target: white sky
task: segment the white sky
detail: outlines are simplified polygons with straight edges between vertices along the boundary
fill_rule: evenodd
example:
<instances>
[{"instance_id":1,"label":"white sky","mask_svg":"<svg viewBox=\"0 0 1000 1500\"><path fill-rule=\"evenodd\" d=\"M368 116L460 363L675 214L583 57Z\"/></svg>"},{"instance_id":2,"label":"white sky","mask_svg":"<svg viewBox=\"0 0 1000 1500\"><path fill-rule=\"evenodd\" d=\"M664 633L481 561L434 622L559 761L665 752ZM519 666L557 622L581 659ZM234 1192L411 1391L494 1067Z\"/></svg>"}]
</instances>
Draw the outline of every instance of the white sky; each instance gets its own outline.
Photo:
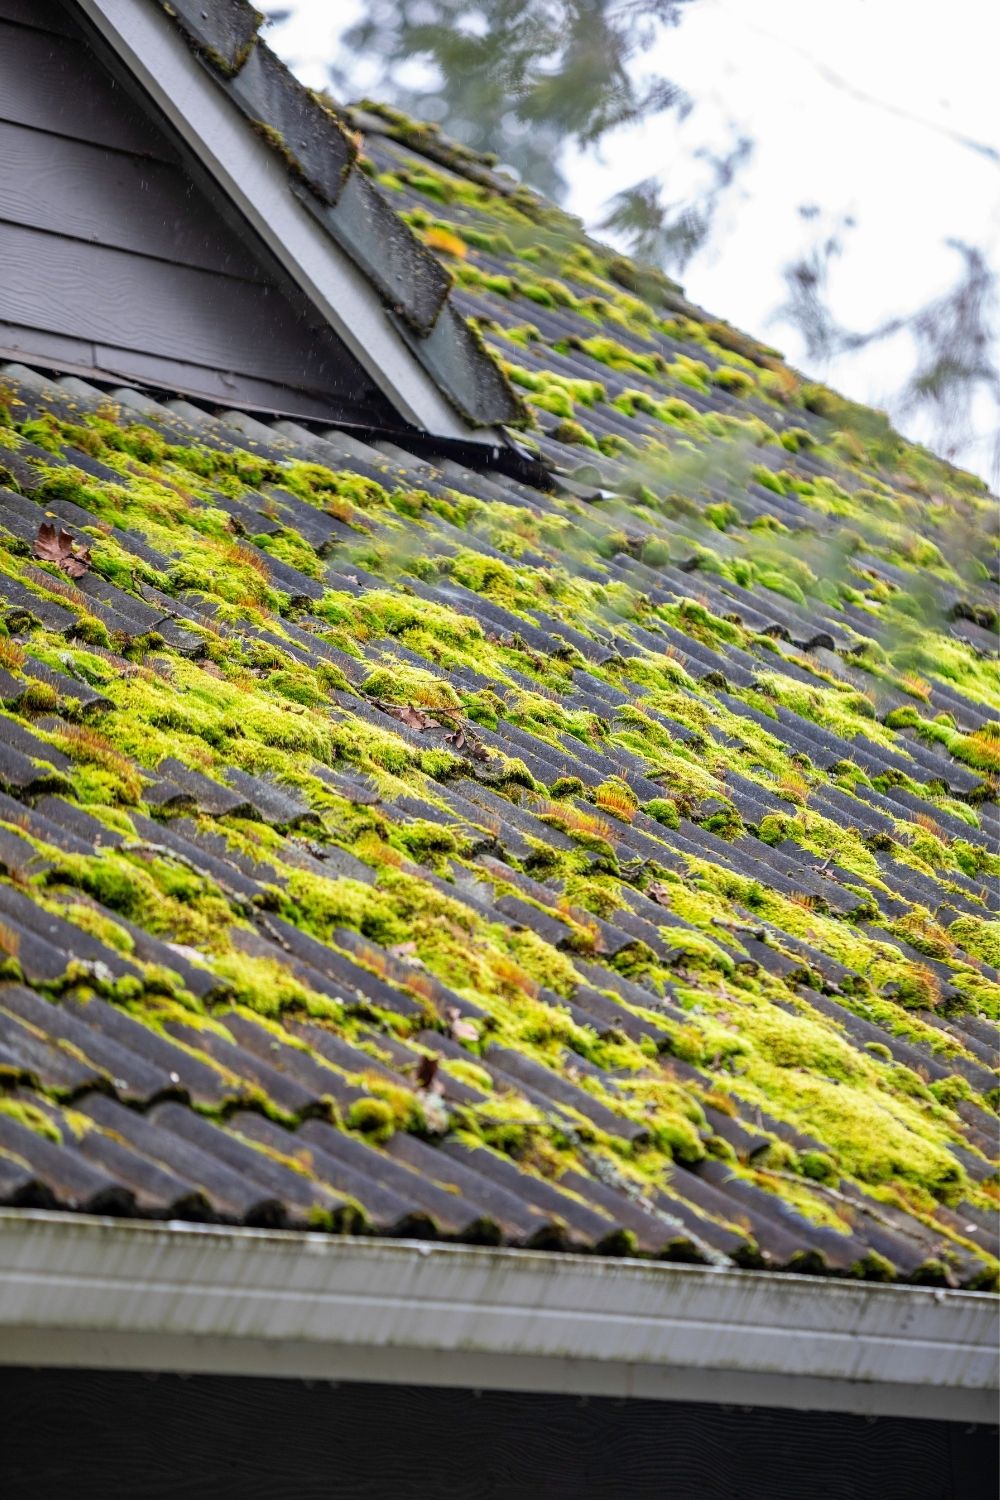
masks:
<instances>
[{"instance_id":1,"label":"white sky","mask_svg":"<svg viewBox=\"0 0 1000 1500\"><path fill-rule=\"evenodd\" d=\"M706 181L693 151L705 144L724 151L739 133L753 137L756 152L720 209L711 241L691 261L681 279L693 300L780 348L801 369L807 365L799 335L772 318L786 294L781 271L822 227L848 213L857 221L829 278L834 313L849 326L863 329L914 309L950 288L960 271L959 258L943 241L956 237L981 247L992 267L1000 264L1000 95L996 80L1000 46L1000 4L992 0L800 0L691 0L679 27L665 32L647 64L685 88L697 106L684 123L669 114L606 138L599 154L569 158L570 209L593 226L612 194L646 176L660 176L667 201L683 200ZM270 29L268 40L308 84L322 86L342 29L357 8L353 0L265 0L263 9L289 8L291 19ZM855 399L884 406L912 370L913 347L906 335L809 371ZM999 413L984 400L969 414L973 439L957 457L988 478ZM820 205L822 218L805 226L797 211L803 202ZM993 147L993 160L961 143L963 137ZM360 75L351 95L363 95L372 80ZM902 423L916 437L930 436L926 426Z\"/></svg>"}]
</instances>

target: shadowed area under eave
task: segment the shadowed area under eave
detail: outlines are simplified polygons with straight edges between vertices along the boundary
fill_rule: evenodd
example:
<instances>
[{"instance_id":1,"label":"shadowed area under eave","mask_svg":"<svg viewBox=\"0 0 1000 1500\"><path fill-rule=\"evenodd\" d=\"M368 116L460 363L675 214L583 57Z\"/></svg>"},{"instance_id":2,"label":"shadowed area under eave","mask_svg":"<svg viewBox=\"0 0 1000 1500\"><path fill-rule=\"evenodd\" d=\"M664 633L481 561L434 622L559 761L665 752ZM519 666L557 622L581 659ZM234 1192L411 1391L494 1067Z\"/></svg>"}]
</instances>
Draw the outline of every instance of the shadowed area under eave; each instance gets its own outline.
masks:
<instances>
[{"instance_id":1,"label":"shadowed area under eave","mask_svg":"<svg viewBox=\"0 0 1000 1500\"><path fill-rule=\"evenodd\" d=\"M995 1282L998 704L990 498L977 482L899 440L882 420L804 382L772 353L688 305L668 284L575 237L570 223L416 128L369 113L361 160L453 271L455 301L504 359L537 414L533 440L556 478L551 492L329 429L299 427L6 369L0 432L0 868L0 1070L0 1195L9 1204L574 1249L984 1287Z\"/></svg>"}]
</instances>

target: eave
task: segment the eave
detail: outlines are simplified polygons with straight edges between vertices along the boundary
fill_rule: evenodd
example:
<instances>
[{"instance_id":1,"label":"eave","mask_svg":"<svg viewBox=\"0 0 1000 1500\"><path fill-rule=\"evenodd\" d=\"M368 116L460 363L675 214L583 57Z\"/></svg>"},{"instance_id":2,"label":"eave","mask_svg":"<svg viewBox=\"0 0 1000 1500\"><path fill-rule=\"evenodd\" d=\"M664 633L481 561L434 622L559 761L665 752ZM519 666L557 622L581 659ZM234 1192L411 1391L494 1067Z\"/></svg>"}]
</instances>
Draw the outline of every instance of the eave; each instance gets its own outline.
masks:
<instances>
[{"instance_id":1,"label":"eave","mask_svg":"<svg viewBox=\"0 0 1000 1500\"><path fill-rule=\"evenodd\" d=\"M8 1364L359 1380L709 1402L990 1423L996 1412L998 1301L985 1294L579 1256L168 1223L164 1224L0 1210L0 1341Z\"/></svg>"}]
</instances>

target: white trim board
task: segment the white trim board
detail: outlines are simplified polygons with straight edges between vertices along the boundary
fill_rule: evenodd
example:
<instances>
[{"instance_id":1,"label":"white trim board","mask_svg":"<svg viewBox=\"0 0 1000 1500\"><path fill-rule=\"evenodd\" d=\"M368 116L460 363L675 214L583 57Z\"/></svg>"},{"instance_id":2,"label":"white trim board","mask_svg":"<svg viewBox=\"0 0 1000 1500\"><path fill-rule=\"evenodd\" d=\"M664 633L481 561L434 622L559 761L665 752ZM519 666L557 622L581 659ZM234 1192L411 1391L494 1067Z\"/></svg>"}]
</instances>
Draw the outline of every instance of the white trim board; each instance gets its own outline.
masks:
<instances>
[{"instance_id":1,"label":"white trim board","mask_svg":"<svg viewBox=\"0 0 1000 1500\"><path fill-rule=\"evenodd\" d=\"M256 136L193 53L181 33L159 7L134 0L74 0L78 8L139 83L199 161L403 417L422 430L440 436L494 444L503 440L494 428L474 432L464 424L393 327L377 291L290 190L286 168L271 148Z\"/></svg>"},{"instance_id":2,"label":"white trim board","mask_svg":"<svg viewBox=\"0 0 1000 1500\"><path fill-rule=\"evenodd\" d=\"M341 1379L713 1402L992 1423L997 1409L998 1299L986 1294L570 1255L171 1223L165 1224L53 1213L0 1210L0 1363Z\"/></svg>"}]
</instances>

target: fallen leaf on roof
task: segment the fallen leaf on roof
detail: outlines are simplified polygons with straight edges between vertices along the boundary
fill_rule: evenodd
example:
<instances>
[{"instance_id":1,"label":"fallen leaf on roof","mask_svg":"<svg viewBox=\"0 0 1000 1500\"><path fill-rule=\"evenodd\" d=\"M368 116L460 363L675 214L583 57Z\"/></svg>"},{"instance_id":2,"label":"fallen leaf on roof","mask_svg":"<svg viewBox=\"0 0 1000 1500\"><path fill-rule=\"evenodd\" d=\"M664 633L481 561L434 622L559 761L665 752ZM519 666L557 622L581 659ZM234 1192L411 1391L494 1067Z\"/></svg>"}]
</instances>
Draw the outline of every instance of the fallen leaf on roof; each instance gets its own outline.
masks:
<instances>
[{"instance_id":1,"label":"fallen leaf on roof","mask_svg":"<svg viewBox=\"0 0 1000 1500\"><path fill-rule=\"evenodd\" d=\"M433 226L425 234L425 242L430 248L458 259L466 259L468 252L468 247L462 238L448 230Z\"/></svg>"},{"instance_id":2,"label":"fallen leaf on roof","mask_svg":"<svg viewBox=\"0 0 1000 1500\"><path fill-rule=\"evenodd\" d=\"M489 759L488 752L478 739L459 724L457 727L445 735L446 742L452 746L457 752L466 754L471 758L478 761L484 761Z\"/></svg>"},{"instance_id":3,"label":"fallen leaf on roof","mask_svg":"<svg viewBox=\"0 0 1000 1500\"><path fill-rule=\"evenodd\" d=\"M40 526L32 548L32 555L39 560L54 563L71 578L80 578L87 572L91 562L91 551L89 546L82 546L66 530L44 521Z\"/></svg>"},{"instance_id":4,"label":"fallen leaf on roof","mask_svg":"<svg viewBox=\"0 0 1000 1500\"><path fill-rule=\"evenodd\" d=\"M444 738L456 751L478 761L489 760L489 753L476 736L461 723L452 710L443 708L428 711L413 704L397 704L379 699L371 699L372 703L386 714L419 733L432 729L448 728Z\"/></svg>"},{"instance_id":5,"label":"fallen leaf on roof","mask_svg":"<svg viewBox=\"0 0 1000 1500\"><path fill-rule=\"evenodd\" d=\"M409 704L400 705L379 699L372 699L373 704L384 713L418 732L422 732L430 727L437 727L436 720L415 705Z\"/></svg>"},{"instance_id":6,"label":"fallen leaf on roof","mask_svg":"<svg viewBox=\"0 0 1000 1500\"><path fill-rule=\"evenodd\" d=\"M416 1068L417 1091L421 1096L421 1102L426 1128L434 1134L443 1134L449 1127L451 1116L443 1098L445 1084L439 1075L440 1059L436 1054L428 1054L421 1057Z\"/></svg>"},{"instance_id":7,"label":"fallen leaf on roof","mask_svg":"<svg viewBox=\"0 0 1000 1500\"><path fill-rule=\"evenodd\" d=\"M451 1118L450 1113L444 1101L436 1091L424 1095L422 1101L423 1114L426 1128L433 1134L444 1134L448 1129Z\"/></svg>"},{"instance_id":8,"label":"fallen leaf on roof","mask_svg":"<svg viewBox=\"0 0 1000 1500\"><path fill-rule=\"evenodd\" d=\"M448 1025L448 1033L455 1040L478 1041L478 1029L473 1023L463 1018L461 1013L456 1006L447 1007L445 1014Z\"/></svg>"},{"instance_id":9,"label":"fallen leaf on roof","mask_svg":"<svg viewBox=\"0 0 1000 1500\"><path fill-rule=\"evenodd\" d=\"M428 1054L421 1057L416 1066L416 1079L418 1087L422 1090L440 1092L442 1088L438 1075L440 1060L437 1055Z\"/></svg>"}]
</instances>

